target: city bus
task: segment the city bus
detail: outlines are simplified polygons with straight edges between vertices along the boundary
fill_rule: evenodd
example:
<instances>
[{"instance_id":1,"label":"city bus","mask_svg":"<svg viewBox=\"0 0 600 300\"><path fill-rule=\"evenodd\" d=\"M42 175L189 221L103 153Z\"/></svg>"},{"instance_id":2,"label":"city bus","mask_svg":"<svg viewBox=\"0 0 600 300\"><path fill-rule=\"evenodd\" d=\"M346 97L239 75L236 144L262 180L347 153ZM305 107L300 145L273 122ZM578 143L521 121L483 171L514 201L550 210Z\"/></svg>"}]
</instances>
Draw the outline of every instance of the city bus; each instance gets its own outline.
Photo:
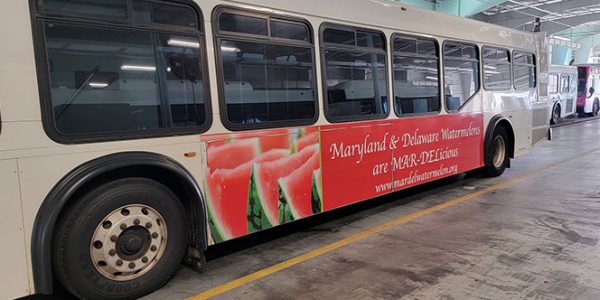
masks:
<instances>
[{"instance_id":1,"label":"city bus","mask_svg":"<svg viewBox=\"0 0 600 300\"><path fill-rule=\"evenodd\" d=\"M2 46L0 50L0 197L2 204L3 247L0 298L10 298L65 290L82 299L133 299L149 293L167 283L182 262L199 269L205 267L204 251L212 245L334 209L449 176L475 170L487 176L500 176L513 159L549 137L547 93L547 57L544 34L523 32L381 0L312 1L309 5L290 0L7 0L0 11Z\"/></svg>"},{"instance_id":2,"label":"city bus","mask_svg":"<svg viewBox=\"0 0 600 300\"><path fill-rule=\"evenodd\" d=\"M576 103L577 93L577 82L578 70L576 66L556 65L550 65L548 69L548 102L550 110L550 124L554 125L558 123L560 118L564 118L576 113L577 101Z\"/></svg>"},{"instance_id":3,"label":"city bus","mask_svg":"<svg viewBox=\"0 0 600 300\"><path fill-rule=\"evenodd\" d=\"M577 111L580 116L597 116L600 110L600 65L596 64L592 64L588 65L578 65L578 77L577 100Z\"/></svg>"}]
</instances>

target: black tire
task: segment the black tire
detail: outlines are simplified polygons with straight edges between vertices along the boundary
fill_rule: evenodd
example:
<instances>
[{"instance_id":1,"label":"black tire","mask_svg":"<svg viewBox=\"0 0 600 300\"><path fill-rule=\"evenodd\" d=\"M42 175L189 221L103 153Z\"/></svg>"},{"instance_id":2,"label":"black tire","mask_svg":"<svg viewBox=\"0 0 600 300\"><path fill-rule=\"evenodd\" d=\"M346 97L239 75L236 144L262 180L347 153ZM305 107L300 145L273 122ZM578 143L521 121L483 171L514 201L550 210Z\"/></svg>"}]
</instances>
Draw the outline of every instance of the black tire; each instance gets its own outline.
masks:
<instances>
[{"instance_id":1,"label":"black tire","mask_svg":"<svg viewBox=\"0 0 600 300\"><path fill-rule=\"evenodd\" d=\"M555 104L552 111L552 116L550 122L553 126L554 125L558 124L560 118L561 110L560 106L559 104Z\"/></svg>"},{"instance_id":2,"label":"black tire","mask_svg":"<svg viewBox=\"0 0 600 300\"><path fill-rule=\"evenodd\" d=\"M598 100L595 100L593 104L592 111L592 112L585 114L588 116L597 116L600 110L600 104Z\"/></svg>"},{"instance_id":3,"label":"black tire","mask_svg":"<svg viewBox=\"0 0 600 300\"><path fill-rule=\"evenodd\" d=\"M155 181L143 178L128 178L107 183L86 193L62 214L54 235L52 259L55 275L67 290L77 297L84 299L135 299L158 289L170 279L178 268L183 258L187 243L187 229L185 211L177 196L167 187ZM160 246L162 255L155 260L139 277L124 281L110 279L99 272L93 260L90 248L96 229L110 213L129 205L141 205L149 207L160 214L166 226L166 242Z\"/></svg>"},{"instance_id":4,"label":"black tire","mask_svg":"<svg viewBox=\"0 0 600 300\"><path fill-rule=\"evenodd\" d=\"M487 177L496 177L502 175L508 165L509 159L508 151L510 146L512 142L508 139L508 135L506 129L500 126L495 128L491 140L486 141L485 154L484 152L485 162L485 166L481 170L483 175ZM503 141L504 154L502 160L498 159L497 163L494 163L495 159L496 150L495 143L497 139L502 139Z\"/></svg>"}]
</instances>

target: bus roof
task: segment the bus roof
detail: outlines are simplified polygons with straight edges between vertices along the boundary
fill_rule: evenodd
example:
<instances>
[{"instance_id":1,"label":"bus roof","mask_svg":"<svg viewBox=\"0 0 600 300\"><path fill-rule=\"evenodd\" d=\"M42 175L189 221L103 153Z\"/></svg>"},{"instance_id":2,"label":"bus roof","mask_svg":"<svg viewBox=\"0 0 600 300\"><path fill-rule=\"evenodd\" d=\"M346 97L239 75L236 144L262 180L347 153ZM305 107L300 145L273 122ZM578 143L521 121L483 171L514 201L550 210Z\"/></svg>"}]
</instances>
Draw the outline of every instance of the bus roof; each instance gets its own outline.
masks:
<instances>
[{"instance_id":1,"label":"bus roof","mask_svg":"<svg viewBox=\"0 0 600 300\"><path fill-rule=\"evenodd\" d=\"M472 41L509 47L533 50L536 48L536 34L517 30L462 17L453 16L442 13L405 5L387 0L345 0L311 1L310 5L301 4L296 0L243 0L237 1L225 0L234 3L242 3L282 12L328 19L332 21L350 22L359 25L378 27L384 29L394 30ZM545 36L545 32L537 35Z\"/></svg>"}]
</instances>

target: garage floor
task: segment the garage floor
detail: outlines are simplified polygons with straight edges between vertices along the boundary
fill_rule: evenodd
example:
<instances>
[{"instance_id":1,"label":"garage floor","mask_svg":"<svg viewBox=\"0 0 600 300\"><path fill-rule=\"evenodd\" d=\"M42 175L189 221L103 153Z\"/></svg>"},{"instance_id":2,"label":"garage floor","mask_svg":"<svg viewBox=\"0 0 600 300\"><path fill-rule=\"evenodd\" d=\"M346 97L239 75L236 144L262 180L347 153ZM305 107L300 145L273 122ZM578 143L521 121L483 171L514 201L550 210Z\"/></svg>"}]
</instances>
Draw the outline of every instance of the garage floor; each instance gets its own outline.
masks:
<instances>
[{"instance_id":1,"label":"garage floor","mask_svg":"<svg viewBox=\"0 0 600 300\"><path fill-rule=\"evenodd\" d=\"M512 167L501 177L492 179L455 177L304 221L289 226L221 245L209 251L208 271L199 274L184 266L166 287L151 295L146 299L179 299L196 295L198 299L213 296L217 299L278 299L302 297L309 299L396 299L402 297L413 299L512 299L523 298L546 299L600 299L600 127L600 119L554 129L555 140L544 144L528 154L513 160Z\"/></svg>"}]
</instances>

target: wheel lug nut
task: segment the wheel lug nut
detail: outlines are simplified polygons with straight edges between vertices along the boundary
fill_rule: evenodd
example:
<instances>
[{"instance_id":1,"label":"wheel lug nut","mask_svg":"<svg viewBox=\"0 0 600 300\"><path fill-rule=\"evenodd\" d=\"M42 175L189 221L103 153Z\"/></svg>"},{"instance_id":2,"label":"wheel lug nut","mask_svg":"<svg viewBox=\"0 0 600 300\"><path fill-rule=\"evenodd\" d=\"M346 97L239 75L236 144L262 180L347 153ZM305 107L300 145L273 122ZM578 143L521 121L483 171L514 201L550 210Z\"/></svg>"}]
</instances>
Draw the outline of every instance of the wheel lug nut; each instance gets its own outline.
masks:
<instances>
[{"instance_id":1,"label":"wheel lug nut","mask_svg":"<svg viewBox=\"0 0 600 300\"><path fill-rule=\"evenodd\" d=\"M134 267L135 269L135 265L136 266L134 262L130 262L129 264L129 268L133 269Z\"/></svg>"},{"instance_id":2,"label":"wheel lug nut","mask_svg":"<svg viewBox=\"0 0 600 300\"><path fill-rule=\"evenodd\" d=\"M143 257L142 260L143 263L147 263L148 262L148 258L147 257Z\"/></svg>"},{"instance_id":3,"label":"wheel lug nut","mask_svg":"<svg viewBox=\"0 0 600 300\"><path fill-rule=\"evenodd\" d=\"M153 252L157 250L157 248L154 244L153 246L151 246L150 250L153 251Z\"/></svg>"},{"instance_id":4,"label":"wheel lug nut","mask_svg":"<svg viewBox=\"0 0 600 300\"><path fill-rule=\"evenodd\" d=\"M116 242L118 238L116 235L112 235L110 239L112 242Z\"/></svg>"},{"instance_id":5,"label":"wheel lug nut","mask_svg":"<svg viewBox=\"0 0 600 300\"><path fill-rule=\"evenodd\" d=\"M147 222L145 226L145 227L149 229L150 227L151 229L152 225L150 222Z\"/></svg>"},{"instance_id":6,"label":"wheel lug nut","mask_svg":"<svg viewBox=\"0 0 600 300\"><path fill-rule=\"evenodd\" d=\"M116 250L115 249L111 249L110 251L109 249L109 254L110 256L114 256L116 254Z\"/></svg>"},{"instance_id":7,"label":"wheel lug nut","mask_svg":"<svg viewBox=\"0 0 600 300\"><path fill-rule=\"evenodd\" d=\"M157 234L159 233L154 232L153 234L152 232L152 238L156 239L156 237L157 239L159 235Z\"/></svg>"},{"instance_id":8,"label":"wheel lug nut","mask_svg":"<svg viewBox=\"0 0 600 300\"><path fill-rule=\"evenodd\" d=\"M120 227L121 230L126 230L127 229L127 225L125 224L121 224Z\"/></svg>"},{"instance_id":9,"label":"wheel lug nut","mask_svg":"<svg viewBox=\"0 0 600 300\"><path fill-rule=\"evenodd\" d=\"M122 266L123 265L123 261L119 259L119 260L116 261L116 265L118 266Z\"/></svg>"},{"instance_id":10,"label":"wheel lug nut","mask_svg":"<svg viewBox=\"0 0 600 300\"><path fill-rule=\"evenodd\" d=\"M140 224L140 220L139 219L135 219L134 222L135 225L139 225Z\"/></svg>"}]
</instances>

